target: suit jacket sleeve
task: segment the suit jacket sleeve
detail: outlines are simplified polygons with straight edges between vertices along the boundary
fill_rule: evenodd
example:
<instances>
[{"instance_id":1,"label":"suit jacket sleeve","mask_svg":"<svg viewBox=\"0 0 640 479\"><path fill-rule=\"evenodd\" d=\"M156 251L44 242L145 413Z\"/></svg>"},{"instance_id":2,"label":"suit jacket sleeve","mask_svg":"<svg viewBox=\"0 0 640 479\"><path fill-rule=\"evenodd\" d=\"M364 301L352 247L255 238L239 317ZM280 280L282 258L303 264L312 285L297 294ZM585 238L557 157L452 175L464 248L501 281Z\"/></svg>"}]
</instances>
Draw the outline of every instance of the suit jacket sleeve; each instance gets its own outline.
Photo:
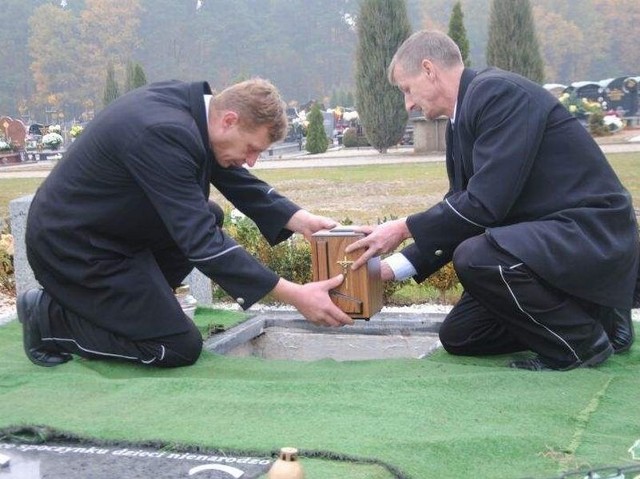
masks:
<instances>
[{"instance_id":1,"label":"suit jacket sleeve","mask_svg":"<svg viewBox=\"0 0 640 479\"><path fill-rule=\"evenodd\" d=\"M279 193L272 187L263 181L257 178L245 168L223 168L214 162L211 183L236 207L255 222L262 234L272 246L286 239L292 235L292 231L285 228L287 222L300 207Z\"/></svg>"},{"instance_id":2,"label":"suit jacket sleeve","mask_svg":"<svg viewBox=\"0 0 640 479\"><path fill-rule=\"evenodd\" d=\"M202 166L197 159L211 160L205 157L201 139L197 131L177 122L155 127L139 139L139 145L128 153L127 167L154 207L170 235L186 257L202 272L213 279L233 298L243 298L243 308L247 308L263 297L274 288L279 279L278 275L263 265L214 224L214 218L209 213L206 198L199 181Z\"/></svg>"}]
</instances>

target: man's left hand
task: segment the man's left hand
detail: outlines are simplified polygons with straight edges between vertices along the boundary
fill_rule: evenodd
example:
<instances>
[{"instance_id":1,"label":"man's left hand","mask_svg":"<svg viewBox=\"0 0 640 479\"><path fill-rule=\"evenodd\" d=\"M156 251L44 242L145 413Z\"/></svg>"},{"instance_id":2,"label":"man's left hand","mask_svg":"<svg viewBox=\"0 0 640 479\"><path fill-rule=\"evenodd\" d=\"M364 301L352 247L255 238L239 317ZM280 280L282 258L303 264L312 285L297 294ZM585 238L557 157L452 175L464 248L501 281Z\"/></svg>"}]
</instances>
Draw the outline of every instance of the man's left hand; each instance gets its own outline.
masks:
<instances>
[{"instance_id":1,"label":"man's left hand","mask_svg":"<svg viewBox=\"0 0 640 479\"><path fill-rule=\"evenodd\" d=\"M286 228L290 230L303 235L309 242L311 239L311 235L320 230L333 228L339 225L337 222L330 218L313 214L305 210L301 209L296 212L290 219L286 225Z\"/></svg>"}]
</instances>

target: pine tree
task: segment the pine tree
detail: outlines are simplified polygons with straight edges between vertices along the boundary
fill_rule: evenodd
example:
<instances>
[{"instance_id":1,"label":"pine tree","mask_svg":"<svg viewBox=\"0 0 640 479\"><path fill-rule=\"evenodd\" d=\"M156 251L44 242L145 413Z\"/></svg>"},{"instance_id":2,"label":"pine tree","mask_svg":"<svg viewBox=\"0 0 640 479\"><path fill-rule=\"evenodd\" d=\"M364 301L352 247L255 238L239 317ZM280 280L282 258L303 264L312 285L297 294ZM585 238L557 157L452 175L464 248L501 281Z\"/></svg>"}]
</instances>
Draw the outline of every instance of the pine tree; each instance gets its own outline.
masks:
<instances>
[{"instance_id":1,"label":"pine tree","mask_svg":"<svg viewBox=\"0 0 640 479\"><path fill-rule=\"evenodd\" d=\"M544 66L535 29L530 0L493 0L491 5L489 25L489 34L486 57L489 65L520 74L538 83L544 83Z\"/></svg>"},{"instance_id":2,"label":"pine tree","mask_svg":"<svg viewBox=\"0 0 640 479\"><path fill-rule=\"evenodd\" d=\"M411 33L405 0L363 0L358 18L358 43L356 51L356 106L366 136L370 144L381 153L386 153L388 147L398 144L403 135L407 120L407 113L405 109L403 96L399 89L387 82L387 68L395 52L400 45Z\"/></svg>"},{"instance_id":3,"label":"pine tree","mask_svg":"<svg viewBox=\"0 0 640 479\"><path fill-rule=\"evenodd\" d=\"M328 147L328 139L324 127L324 118L318 104L314 104L308 116L308 120L309 122L307 131L306 150L312 154L325 153Z\"/></svg>"},{"instance_id":4,"label":"pine tree","mask_svg":"<svg viewBox=\"0 0 640 479\"><path fill-rule=\"evenodd\" d=\"M470 51L469 42L464 24L464 16L462 10L461 4L458 0L454 6L452 12L449 23L448 34L458 46L460 50L464 64L468 68L471 64L469 56Z\"/></svg>"},{"instance_id":5,"label":"pine tree","mask_svg":"<svg viewBox=\"0 0 640 479\"><path fill-rule=\"evenodd\" d=\"M119 88L117 82L115 78L115 72L113 64L109 63L107 67L107 73L106 77L105 88L103 98L103 106L107 107L106 106L113 101L119 96Z\"/></svg>"}]
</instances>

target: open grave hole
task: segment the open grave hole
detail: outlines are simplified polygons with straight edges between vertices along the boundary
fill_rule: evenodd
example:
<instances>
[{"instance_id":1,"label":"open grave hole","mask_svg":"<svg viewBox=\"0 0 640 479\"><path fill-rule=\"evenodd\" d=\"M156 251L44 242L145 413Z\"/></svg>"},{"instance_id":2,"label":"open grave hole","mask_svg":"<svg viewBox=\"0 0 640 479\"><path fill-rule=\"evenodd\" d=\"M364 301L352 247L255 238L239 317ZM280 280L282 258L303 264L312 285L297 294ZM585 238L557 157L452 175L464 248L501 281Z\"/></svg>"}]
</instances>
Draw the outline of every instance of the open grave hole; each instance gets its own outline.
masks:
<instances>
[{"instance_id":1,"label":"open grave hole","mask_svg":"<svg viewBox=\"0 0 640 479\"><path fill-rule=\"evenodd\" d=\"M420 359L428 356L439 347L438 331L444 317L445 313L379 313L368 321L356 320L354 325L337 328L319 327L307 321L297 312L285 311L271 311L260 313L248 320L220 334L214 336L205 341L205 350L229 356L246 357L252 356L275 360L290 360L311 361L325 359L344 361L401 358L413 358Z\"/></svg>"}]
</instances>

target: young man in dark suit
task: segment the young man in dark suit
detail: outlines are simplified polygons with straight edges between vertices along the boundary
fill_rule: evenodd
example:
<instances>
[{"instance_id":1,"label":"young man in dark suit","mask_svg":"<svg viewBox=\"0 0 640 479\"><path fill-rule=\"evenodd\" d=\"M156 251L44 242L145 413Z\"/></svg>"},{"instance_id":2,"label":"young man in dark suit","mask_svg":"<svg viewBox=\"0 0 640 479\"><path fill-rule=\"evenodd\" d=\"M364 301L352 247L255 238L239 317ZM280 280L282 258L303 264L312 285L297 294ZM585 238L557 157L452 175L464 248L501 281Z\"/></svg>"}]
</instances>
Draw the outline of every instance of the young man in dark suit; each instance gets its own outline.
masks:
<instances>
[{"instance_id":1,"label":"young man in dark suit","mask_svg":"<svg viewBox=\"0 0 640 479\"><path fill-rule=\"evenodd\" d=\"M396 281L412 276L420 282L452 260L465 293L441 325L440 338L444 348L452 354L467 355L505 354L529 349L537 354L534 358L511 362L512 367L534 370L564 370L601 364L614 352L628 351L634 338L630 309L638 273L639 239L631 198L587 130L548 91L519 75L493 68L478 72L464 68L458 47L449 37L439 32L421 31L410 36L397 51L389 67L389 80L403 91L407 110L421 110L426 118L448 117L446 164L450 188L443 201L424 211L365 230L371 233L348 249L366 248L354 269L373 256L394 251L405 239L414 242L382 263L383 279Z\"/></svg>"},{"instance_id":2,"label":"young man in dark suit","mask_svg":"<svg viewBox=\"0 0 640 479\"><path fill-rule=\"evenodd\" d=\"M317 230L334 227L335 221L306 212L245 169L254 165L262 152L285 135L287 128L285 105L275 87L266 80L253 79L232 86L213 96L207 83L162 82L139 88L117 99L92 120L38 190L29 210L26 235L28 260L42 289L29 290L17 299L18 317L23 324L25 353L33 363L50 367L66 362L74 354L90 358L118 358L166 368L194 364L202 349L202 336L182 310L173 291L194 267L214 280L245 309L271 292L278 300L295 306L309 321L326 326L340 326L353 321L329 299L328 291L341 283L341 275L326 281L301 285L289 282L260 263L222 230L222 210L208 203L211 184L254 221L272 246L296 232L309 236Z\"/></svg>"}]
</instances>

